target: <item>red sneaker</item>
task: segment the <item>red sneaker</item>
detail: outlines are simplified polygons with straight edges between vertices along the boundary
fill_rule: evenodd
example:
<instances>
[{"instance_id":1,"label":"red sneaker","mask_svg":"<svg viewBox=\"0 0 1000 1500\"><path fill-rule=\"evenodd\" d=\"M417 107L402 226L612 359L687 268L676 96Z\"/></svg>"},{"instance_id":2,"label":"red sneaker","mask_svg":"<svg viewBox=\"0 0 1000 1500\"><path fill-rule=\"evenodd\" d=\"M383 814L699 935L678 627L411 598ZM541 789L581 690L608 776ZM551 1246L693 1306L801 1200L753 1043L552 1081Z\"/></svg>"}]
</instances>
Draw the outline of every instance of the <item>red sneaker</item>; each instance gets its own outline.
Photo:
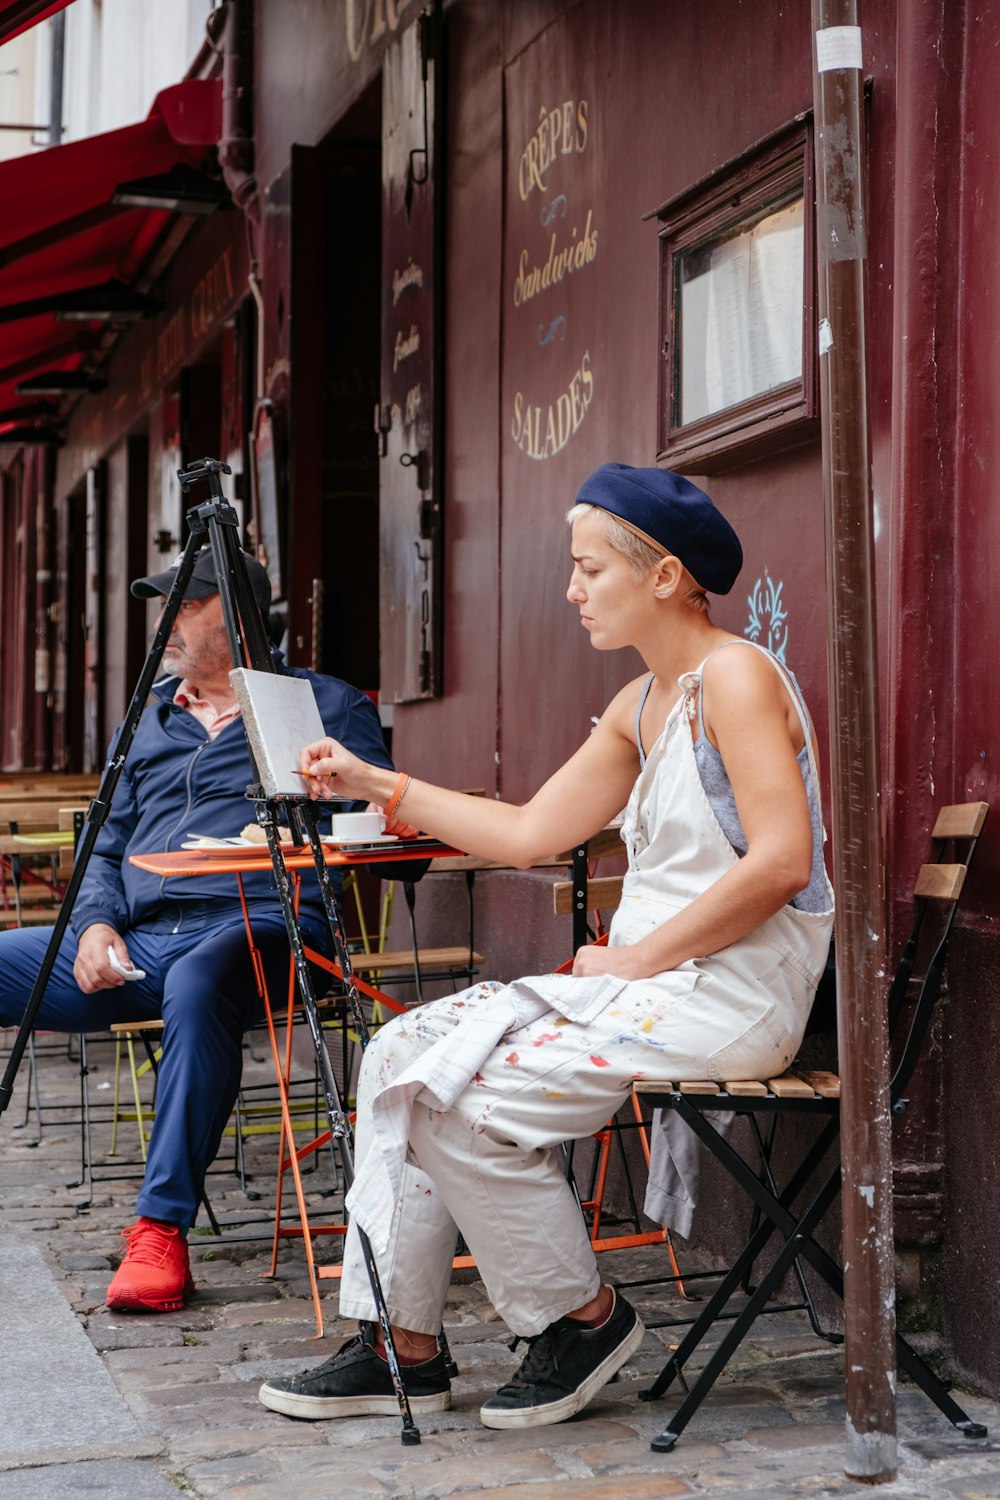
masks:
<instances>
[{"instance_id":1,"label":"red sneaker","mask_svg":"<svg viewBox=\"0 0 1000 1500\"><path fill-rule=\"evenodd\" d=\"M122 1230L122 1236L127 1242L126 1254L108 1289L107 1306L117 1311L162 1312L182 1310L185 1296L196 1290L190 1270L187 1241L177 1226L141 1217L134 1226Z\"/></svg>"}]
</instances>

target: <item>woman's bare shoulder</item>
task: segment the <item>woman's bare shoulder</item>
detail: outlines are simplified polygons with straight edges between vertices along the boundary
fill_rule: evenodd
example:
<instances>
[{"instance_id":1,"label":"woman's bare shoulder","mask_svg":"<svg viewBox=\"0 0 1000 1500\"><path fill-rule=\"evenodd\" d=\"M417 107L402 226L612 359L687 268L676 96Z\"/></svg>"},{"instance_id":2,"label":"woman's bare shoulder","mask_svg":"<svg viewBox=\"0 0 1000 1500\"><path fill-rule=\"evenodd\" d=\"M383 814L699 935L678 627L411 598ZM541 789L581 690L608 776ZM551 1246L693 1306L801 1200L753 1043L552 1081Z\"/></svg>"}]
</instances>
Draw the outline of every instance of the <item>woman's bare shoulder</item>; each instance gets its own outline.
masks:
<instances>
[{"instance_id":1,"label":"woman's bare shoulder","mask_svg":"<svg viewBox=\"0 0 1000 1500\"><path fill-rule=\"evenodd\" d=\"M601 723L606 724L625 736L631 742L634 738L635 718L643 692L649 679L649 673L644 673L631 681L622 688L608 704L601 717Z\"/></svg>"},{"instance_id":2,"label":"woman's bare shoulder","mask_svg":"<svg viewBox=\"0 0 1000 1500\"><path fill-rule=\"evenodd\" d=\"M772 656L735 636L732 641L747 648L740 650L720 649L711 655L703 670L704 716L706 725L719 723L722 719L747 724L751 717L779 715L791 723L795 717L795 710L784 674Z\"/></svg>"},{"instance_id":3,"label":"woman's bare shoulder","mask_svg":"<svg viewBox=\"0 0 1000 1500\"><path fill-rule=\"evenodd\" d=\"M723 686L728 690L758 693L773 688L779 692L783 685L783 677L773 657L747 640L734 636L710 653L702 670L702 680L709 689L713 685ZM734 650L733 646L742 646L743 650Z\"/></svg>"}]
</instances>

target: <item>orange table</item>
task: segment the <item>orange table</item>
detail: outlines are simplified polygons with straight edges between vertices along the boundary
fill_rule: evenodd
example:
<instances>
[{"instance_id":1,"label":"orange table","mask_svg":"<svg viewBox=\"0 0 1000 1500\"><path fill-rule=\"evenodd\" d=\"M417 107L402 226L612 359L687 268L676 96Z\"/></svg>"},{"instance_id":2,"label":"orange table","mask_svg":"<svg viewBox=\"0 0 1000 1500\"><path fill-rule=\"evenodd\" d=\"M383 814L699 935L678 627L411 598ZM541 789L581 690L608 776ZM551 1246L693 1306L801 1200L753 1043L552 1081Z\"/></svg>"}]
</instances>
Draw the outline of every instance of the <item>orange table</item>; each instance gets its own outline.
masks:
<instances>
[{"instance_id":1,"label":"orange table","mask_svg":"<svg viewBox=\"0 0 1000 1500\"><path fill-rule=\"evenodd\" d=\"M132 855L129 863L147 872L169 879L229 873L236 879L253 968L264 1012L278 1087L281 1117L275 1223L270 1276L275 1275L280 1237L294 1236L303 1238L317 1327L316 1338L323 1335L323 1317L311 1236L315 1234L345 1234L346 1224L310 1226L299 1164L332 1138L329 1130L297 1150L294 1139L289 1097L292 1051L292 1025L298 991L294 960L290 960L284 1056L280 1047L261 957L256 947L242 876L271 868L269 849L264 844ZM433 857L454 857L462 852L436 840L422 836L383 845L345 848L324 844L325 863L332 868L382 864ZM311 848L281 845L285 866L292 876L297 907L301 871L315 869ZM299 1216L299 1226L282 1226L280 1220L284 1171L292 1170ZM359 992L398 1013L406 1009L401 1003L361 979L353 977ZM338 964L306 946L306 958L339 978L345 977Z\"/></svg>"}]
</instances>

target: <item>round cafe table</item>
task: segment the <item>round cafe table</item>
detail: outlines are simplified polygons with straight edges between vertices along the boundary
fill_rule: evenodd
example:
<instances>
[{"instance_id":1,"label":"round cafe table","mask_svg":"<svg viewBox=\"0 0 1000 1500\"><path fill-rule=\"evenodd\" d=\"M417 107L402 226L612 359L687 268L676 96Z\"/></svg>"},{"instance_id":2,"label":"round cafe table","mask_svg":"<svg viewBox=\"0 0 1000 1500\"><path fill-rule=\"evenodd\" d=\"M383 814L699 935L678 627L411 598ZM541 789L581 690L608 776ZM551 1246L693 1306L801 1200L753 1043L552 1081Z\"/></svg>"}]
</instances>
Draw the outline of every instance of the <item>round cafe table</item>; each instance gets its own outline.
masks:
<instances>
[{"instance_id":1,"label":"round cafe table","mask_svg":"<svg viewBox=\"0 0 1000 1500\"><path fill-rule=\"evenodd\" d=\"M323 1316L311 1236L346 1233L346 1224L310 1225L299 1164L332 1139L328 1129L300 1148L295 1145L289 1093L292 1059L292 1027L298 993L293 960L290 956L288 999L283 1049L279 1042L271 1000L254 937L242 876L270 866L270 853L267 844L206 845L181 851L141 853L130 856L131 865L162 878L183 878L227 873L235 879L272 1054L281 1115L274 1231L270 1275L275 1275L281 1237L303 1238L317 1329L315 1337L323 1337ZM422 835L411 839L344 845L323 842L324 861L328 867L344 869L434 858L453 858L462 852L437 840ZM350 978L364 996L399 1014L406 1006L354 975L347 976L335 961L305 946L305 957L340 980ZM315 869L312 848L283 843L280 851L296 892L304 871ZM288 1227L281 1224L282 1187L286 1170L292 1171L299 1223Z\"/></svg>"}]
</instances>

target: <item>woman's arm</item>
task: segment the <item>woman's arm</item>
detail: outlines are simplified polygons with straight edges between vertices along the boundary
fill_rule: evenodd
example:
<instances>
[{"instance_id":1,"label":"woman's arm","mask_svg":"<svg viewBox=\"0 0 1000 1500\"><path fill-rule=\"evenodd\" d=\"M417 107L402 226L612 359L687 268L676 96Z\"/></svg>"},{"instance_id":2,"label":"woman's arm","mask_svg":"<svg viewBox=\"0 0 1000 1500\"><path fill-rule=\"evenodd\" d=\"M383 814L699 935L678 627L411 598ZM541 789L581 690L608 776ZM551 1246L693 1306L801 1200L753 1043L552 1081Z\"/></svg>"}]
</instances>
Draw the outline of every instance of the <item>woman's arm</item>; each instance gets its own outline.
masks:
<instances>
[{"instance_id":1,"label":"woman's arm","mask_svg":"<svg viewBox=\"0 0 1000 1500\"><path fill-rule=\"evenodd\" d=\"M463 850L510 866L526 868L538 859L588 839L620 811L627 801L638 767L637 751L625 727L637 701L638 683L632 683L616 697L587 741L524 806L461 794L412 778L399 809L399 818ZM304 747L299 762L302 773L313 773L306 783L313 797L341 796L366 800L384 807L397 787L398 773L363 763L335 740L325 739Z\"/></svg>"},{"instance_id":2,"label":"woman's arm","mask_svg":"<svg viewBox=\"0 0 1000 1500\"><path fill-rule=\"evenodd\" d=\"M730 780L748 846L746 855L687 907L636 944L620 948L586 948L577 953L574 974L613 973L627 979L643 978L672 969L685 961L717 952L743 937L776 912L808 884L812 861L812 833L807 799L790 732L788 693L773 667L756 652L722 651L708 663L702 683L705 730L717 745Z\"/></svg>"}]
</instances>

